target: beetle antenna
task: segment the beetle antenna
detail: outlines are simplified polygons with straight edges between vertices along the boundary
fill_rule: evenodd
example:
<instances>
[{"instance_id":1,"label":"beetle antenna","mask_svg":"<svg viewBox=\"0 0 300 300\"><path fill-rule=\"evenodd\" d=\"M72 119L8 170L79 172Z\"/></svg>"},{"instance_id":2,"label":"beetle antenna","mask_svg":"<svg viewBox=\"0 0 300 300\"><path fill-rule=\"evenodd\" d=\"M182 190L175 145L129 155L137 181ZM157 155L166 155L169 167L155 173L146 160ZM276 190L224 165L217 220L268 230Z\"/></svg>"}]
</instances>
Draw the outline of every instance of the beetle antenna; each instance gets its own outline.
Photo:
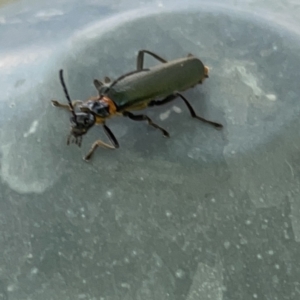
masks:
<instances>
[{"instance_id":1,"label":"beetle antenna","mask_svg":"<svg viewBox=\"0 0 300 300\"><path fill-rule=\"evenodd\" d=\"M73 105L72 104L67 88L64 81L63 75L63 71L62 68L59 72L60 78L61 83L66 97L68 101L70 108L75 120L75 124L76 122L76 118L77 120Z\"/></svg>"}]
</instances>

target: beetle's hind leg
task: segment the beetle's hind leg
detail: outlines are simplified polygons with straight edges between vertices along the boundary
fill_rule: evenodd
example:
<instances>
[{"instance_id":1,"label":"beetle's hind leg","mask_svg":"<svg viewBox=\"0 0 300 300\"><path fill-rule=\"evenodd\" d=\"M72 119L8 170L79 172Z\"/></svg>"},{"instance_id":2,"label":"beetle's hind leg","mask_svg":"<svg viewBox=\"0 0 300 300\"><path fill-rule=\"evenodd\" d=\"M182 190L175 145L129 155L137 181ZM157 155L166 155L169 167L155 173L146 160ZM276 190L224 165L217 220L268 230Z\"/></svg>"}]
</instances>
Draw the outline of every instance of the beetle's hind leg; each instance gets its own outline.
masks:
<instances>
[{"instance_id":1,"label":"beetle's hind leg","mask_svg":"<svg viewBox=\"0 0 300 300\"><path fill-rule=\"evenodd\" d=\"M142 115L137 115L130 113L132 112L125 111L124 113L123 111L123 116L127 116L128 117L132 120L139 121L148 121L148 124L153 127L160 130L166 138L170 136L168 132L164 129L158 125L153 122L148 116L141 114Z\"/></svg>"},{"instance_id":2,"label":"beetle's hind leg","mask_svg":"<svg viewBox=\"0 0 300 300\"><path fill-rule=\"evenodd\" d=\"M209 124L213 126L218 129L224 128L223 127L223 125L206 119L202 117L197 115L194 110L190 103L189 102L184 96L179 93L174 94L178 96L185 102L185 103L188 108L190 113L192 117L197 119L201 121Z\"/></svg>"},{"instance_id":3,"label":"beetle's hind leg","mask_svg":"<svg viewBox=\"0 0 300 300\"><path fill-rule=\"evenodd\" d=\"M142 70L144 67L144 57L145 53L149 54L150 55L162 63L166 63L168 61L158 55L150 51L146 50L141 50L138 52L137 61L137 70Z\"/></svg>"},{"instance_id":4,"label":"beetle's hind leg","mask_svg":"<svg viewBox=\"0 0 300 300\"><path fill-rule=\"evenodd\" d=\"M58 107L64 108L70 110L71 110L69 104L60 103L59 101L55 100L51 100L53 106ZM72 105L74 108L78 105L83 103L83 101L79 100L74 100L73 102L72 100Z\"/></svg>"},{"instance_id":5,"label":"beetle's hind leg","mask_svg":"<svg viewBox=\"0 0 300 300\"><path fill-rule=\"evenodd\" d=\"M190 113L192 117L197 119L201 121L209 124L213 126L218 129L224 128L223 127L223 125L206 119L196 114L193 108L189 102L184 96L179 93L175 93L175 94L168 96L165 98L161 100L154 100L150 102L148 106L156 106L163 105L170 102L174 100L178 97L180 97L184 102L188 108Z\"/></svg>"},{"instance_id":6,"label":"beetle's hind leg","mask_svg":"<svg viewBox=\"0 0 300 300\"><path fill-rule=\"evenodd\" d=\"M102 141L103 140L98 140L93 143L89 151L84 158L84 160L89 161L97 148L101 146L107 148L111 149L115 149L119 148L119 144L116 138L110 129L105 125L103 125L104 130L109 139L111 143L112 144L108 144Z\"/></svg>"}]
</instances>

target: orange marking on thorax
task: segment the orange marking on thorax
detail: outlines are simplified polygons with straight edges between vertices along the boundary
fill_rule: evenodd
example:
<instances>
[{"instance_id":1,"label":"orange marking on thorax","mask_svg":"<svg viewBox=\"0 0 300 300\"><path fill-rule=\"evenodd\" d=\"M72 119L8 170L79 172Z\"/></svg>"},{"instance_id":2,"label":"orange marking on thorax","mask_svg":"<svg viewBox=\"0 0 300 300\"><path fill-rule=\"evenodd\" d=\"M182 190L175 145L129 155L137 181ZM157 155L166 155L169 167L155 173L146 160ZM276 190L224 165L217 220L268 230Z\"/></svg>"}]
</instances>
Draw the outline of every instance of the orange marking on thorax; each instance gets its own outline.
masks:
<instances>
[{"instance_id":1,"label":"orange marking on thorax","mask_svg":"<svg viewBox=\"0 0 300 300\"><path fill-rule=\"evenodd\" d=\"M90 100L104 102L108 105L109 109L109 112L110 116L108 118L116 114L117 112L117 108L113 101L109 98L105 96L102 96L100 99L98 95L98 97L91 97ZM104 124L106 118L102 118L98 116L96 116L96 124Z\"/></svg>"},{"instance_id":2,"label":"orange marking on thorax","mask_svg":"<svg viewBox=\"0 0 300 300\"><path fill-rule=\"evenodd\" d=\"M109 113L112 115L116 114L117 110L117 108L114 102L109 98L105 96L103 96L100 101L102 101L108 104L109 108Z\"/></svg>"}]
</instances>

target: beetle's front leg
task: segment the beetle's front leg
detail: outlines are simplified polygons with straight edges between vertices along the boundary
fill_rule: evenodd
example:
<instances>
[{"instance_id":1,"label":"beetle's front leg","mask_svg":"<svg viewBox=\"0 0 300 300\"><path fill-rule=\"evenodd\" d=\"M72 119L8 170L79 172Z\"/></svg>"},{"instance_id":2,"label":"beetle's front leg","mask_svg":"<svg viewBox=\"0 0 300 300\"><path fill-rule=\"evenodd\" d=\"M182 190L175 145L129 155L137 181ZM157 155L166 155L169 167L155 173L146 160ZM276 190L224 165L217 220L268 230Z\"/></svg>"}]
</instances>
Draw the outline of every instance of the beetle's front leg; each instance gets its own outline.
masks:
<instances>
[{"instance_id":1,"label":"beetle's front leg","mask_svg":"<svg viewBox=\"0 0 300 300\"><path fill-rule=\"evenodd\" d=\"M98 140L94 142L91 147L89 151L83 159L86 161L89 161L97 148L101 146L109 149L113 149L117 148L113 146L106 143L101 140Z\"/></svg>"},{"instance_id":2,"label":"beetle's front leg","mask_svg":"<svg viewBox=\"0 0 300 300\"><path fill-rule=\"evenodd\" d=\"M115 149L119 148L119 144L116 138L110 129L104 124L103 127L105 132L109 139L111 143L112 144L108 144L102 141L103 140L98 140L93 143L89 151L84 158L85 161L89 161L97 148L101 146L107 148L111 149Z\"/></svg>"},{"instance_id":3,"label":"beetle's front leg","mask_svg":"<svg viewBox=\"0 0 300 300\"><path fill-rule=\"evenodd\" d=\"M60 101L55 100L51 100L53 106L58 107L64 108L70 110L71 110L69 104L65 104L58 102ZM74 108L78 105L83 103L83 101L79 100L76 100L72 101L72 104Z\"/></svg>"}]
</instances>

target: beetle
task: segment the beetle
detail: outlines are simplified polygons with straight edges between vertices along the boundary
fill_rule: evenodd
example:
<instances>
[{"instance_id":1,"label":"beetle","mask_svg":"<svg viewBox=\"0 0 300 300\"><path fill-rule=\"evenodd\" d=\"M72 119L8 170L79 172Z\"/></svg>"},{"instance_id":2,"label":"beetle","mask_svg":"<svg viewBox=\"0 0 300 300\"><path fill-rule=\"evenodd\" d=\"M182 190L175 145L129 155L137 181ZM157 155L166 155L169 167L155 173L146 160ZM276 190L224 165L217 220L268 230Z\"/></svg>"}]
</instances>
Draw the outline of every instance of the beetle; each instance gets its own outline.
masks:
<instances>
[{"instance_id":1,"label":"beetle","mask_svg":"<svg viewBox=\"0 0 300 300\"><path fill-rule=\"evenodd\" d=\"M164 129L155 123L145 114L135 114L131 111L138 111L150 107L163 105L178 98L182 99L186 105L192 117L209 124L218 129L223 127L221 124L213 122L197 115L188 100L180 93L203 82L208 77L209 69L203 64L201 60L190 54L186 57L168 61L153 52L146 50L140 50L137 56L136 69L119 77L115 80L105 77L103 82L97 79L94 80L94 85L98 92L97 96L91 97L85 101L77 100L71 101L63 76L63 70L59 71L60 79L68 104L63 104L55 100L51 100L54 106L66 108L70 110L72 114L70 119L71 127L70 133L67 139L67 144L74 143L80 147L82 142L82 136L86 134L94 125L102 125L104 130L110 141L110 144L98 140L93 143L89 151L84 158L87 161L91 158L97 148L101 146L112 149L119 148L119 144L115 136L106 124L106 120L117 115L127 117L135 121L147 121L148 124L161 131L164 137L169 137L169 133ZM158 60L161 64L148 68L144 68L144 57L146 53ZM78 106L79 110L75 112L75 106Z\"/></svg>"}]
</instances>

